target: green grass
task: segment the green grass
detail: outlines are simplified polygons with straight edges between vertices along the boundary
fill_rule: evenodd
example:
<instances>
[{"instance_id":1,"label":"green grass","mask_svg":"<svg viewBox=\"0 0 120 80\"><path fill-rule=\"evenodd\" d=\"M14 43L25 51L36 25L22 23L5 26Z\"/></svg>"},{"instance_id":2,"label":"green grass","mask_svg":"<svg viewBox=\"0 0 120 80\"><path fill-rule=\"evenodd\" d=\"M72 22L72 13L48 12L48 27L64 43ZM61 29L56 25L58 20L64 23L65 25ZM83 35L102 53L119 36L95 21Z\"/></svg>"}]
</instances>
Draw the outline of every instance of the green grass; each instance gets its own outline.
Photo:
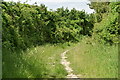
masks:
<instances>
[{"instance_id":1,"label":"green grass","mask_svg":"<svg viewBox=\"0 0 120 80\"><path fill-rule=\"evenodd\" d=\"M0 78L2 78L2 50L0 50Z\"/></svg>"},{"instance_id":2,"label":"green grass","mask_svg":"<svg viewBox=\"0 0 120 80\"><path fill-rule=\"evenodd\" d=\"M81 78L117 78L118 76L118 62L117 64L118 60L118 46L112 45L114 46L100 44L98 43L90 43L86 42L89 44L84 43L87 41L85 41L81 42L75 49L73 49L67 53L68 59L71 63L71 65L70 65L73 69L75 74L76 74Z\"/></svg>"},{"instance_id":3,"label":"green grass","mask_svg":"<svg viewBox=\"0 0 120 80\"><path fill-rule=\"evenodd\" d=\"M63 44L52 45L48 44L40 46L36 46L38 47L28 49L24 52L20 52L18 51L11 54L10 53L9 51L5 50L3 50L3 78L65 78L67 74L66 70L64 69L63 65L60 64L61 56L60 56L62 52L63 52L67 49L71 48L71 47L75 46L75 44L67 43ZM70 46L71 45L73 46Z\"/></svg>"},{"instance_id":4,"label":"green grass","mask_svg":"<svg viewBox=\"0 0 120 80\"><path fill-rule=\"evenodd\" d=\"M88 37L85 41L85 39L78 44L79 43L75 44L69 43L52 45L50 44L43 45L28 49L26 51L22 52L20 52L18 51L11 54L10 53L9 51L3 49L3 56L2 54L3 62L3 78L65 78L67 74L66 70L64 69L63 65L60 64L61 57L61 53L67 50L71 50L67 53L68 61L72 62L71 63L70 65L73 69L75 74L79 75L80 78L114 78L118 77L118 46L113 45L113 46L96 43L92 40L88 40ZM93 42L95 43L92 43Z\"/></svg>"}]
</instances>

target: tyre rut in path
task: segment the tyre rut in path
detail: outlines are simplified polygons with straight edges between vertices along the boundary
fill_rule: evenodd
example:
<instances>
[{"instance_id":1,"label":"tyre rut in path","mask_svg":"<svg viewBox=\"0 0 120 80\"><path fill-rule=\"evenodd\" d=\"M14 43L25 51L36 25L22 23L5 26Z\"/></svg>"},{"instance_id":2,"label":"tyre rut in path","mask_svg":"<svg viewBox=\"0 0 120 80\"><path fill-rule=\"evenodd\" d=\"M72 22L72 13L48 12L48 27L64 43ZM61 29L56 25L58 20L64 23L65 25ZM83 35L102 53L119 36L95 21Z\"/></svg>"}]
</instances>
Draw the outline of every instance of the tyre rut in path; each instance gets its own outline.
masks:
<instances>
[{"instance_id":1,"label":"tyre rut in path","mask_svg":"<svg viewBox=\"0 0 120 80\"><path fill-rule=\"evenodd\" d=\"M68 57L65 56L66 54L69 50L67 50L61 54L61 56L62 60L61 58L61 63L65 68L65 69L67 72L68 73L67 78L78 78L77 75L76 76L73 72L73 70L70 66L70 62L65 59Z\"/></svg>"}]
</instances>

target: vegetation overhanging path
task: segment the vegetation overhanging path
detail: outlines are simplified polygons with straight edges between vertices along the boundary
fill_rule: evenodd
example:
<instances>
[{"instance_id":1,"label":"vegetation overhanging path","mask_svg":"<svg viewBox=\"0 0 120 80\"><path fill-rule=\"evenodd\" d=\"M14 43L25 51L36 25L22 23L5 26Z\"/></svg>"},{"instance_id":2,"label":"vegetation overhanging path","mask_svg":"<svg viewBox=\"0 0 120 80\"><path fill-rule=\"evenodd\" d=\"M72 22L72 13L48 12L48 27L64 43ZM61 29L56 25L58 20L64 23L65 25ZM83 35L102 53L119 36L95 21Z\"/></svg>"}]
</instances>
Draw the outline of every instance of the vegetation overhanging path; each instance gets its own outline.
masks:
<instances>
[{"instance_id":1,"label":"vegetation overhanging path","mask_svg":"<svg viewBox=\"0 0 120 80\"><path fill-rule=\"evenodd\" d=\"M65 69L67 72L68 73L67 78L78 78L77 75L76 76L73 72L73 70L70 66L70 62L65 59L68 57L65 56L66 54L69 50L67 50L61 54L61 56L62 60L61 58L61 63L65 68Z\"/></svg>"}]
</instances>

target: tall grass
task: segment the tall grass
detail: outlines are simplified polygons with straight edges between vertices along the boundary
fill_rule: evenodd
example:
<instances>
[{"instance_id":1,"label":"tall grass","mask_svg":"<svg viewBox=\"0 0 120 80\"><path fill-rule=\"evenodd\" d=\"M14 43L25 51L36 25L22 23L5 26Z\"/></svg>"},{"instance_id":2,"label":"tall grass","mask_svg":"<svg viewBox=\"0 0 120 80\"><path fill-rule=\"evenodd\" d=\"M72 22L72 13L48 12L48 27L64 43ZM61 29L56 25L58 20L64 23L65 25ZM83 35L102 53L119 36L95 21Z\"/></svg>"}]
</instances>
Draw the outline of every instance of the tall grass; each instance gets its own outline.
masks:
<instances>
[{"instance_id":1,"label":"tall grass","mask_svg":"<svg viewBox=\"0 0 120 80\"><path fill-rule=\"evenodd\" d=\"M8 53L11 53L6 50L2 51L4 52L3 55L3 78L64 78L67 74L67 73L64 68L60 63L61 57L61 53L65 51L65 49L69 48L68 44L64 44L54 45L46 44L48 45L38 46L37 47L28 49L24 52L18 52L10 54Z\"/></svg>"},{"instance_id":2,"label":"tall grass","mask_svg":"<svg viewBox=\"0 0 120 80\"><path fill-rule=\"evenodd\" d=\"M84 41L80 43L77 48L70 50L72 51L69 51L67 55L68 57L68 59L71 63L71 65L70 65L73 69L75 74L76 74L81 78L117 78L118 76L118 46L116 45L111 45L113 46L107 45L105 45L97 43L84 43L87 41ZM92 40L91 42L93 42Z\"/></svg>"},{"instance_id":3,"label":"tall grass","mask_svg":"<svg viewBox=\"0 0 120 80\"><path fill-rule=\"evenodd\" d=\"M67 53L68 61L72 62L71 63L70 66L72 67L74 71L73 73L77 74L80 78L114 78L118 77L118 46L114 45L110 46L111 45L105 45L97 43L91 40L85 40L85 39L78 44L75 43L75 44L70 43L60 44L53 45L49 44L38 46L28 49L27 50L23 52L17 51L10 54L10 52L6 50L3 49L3 53L4 52L2 56L3 58L3 78L65 78L67 74L66 70L64 68L60 63L61 58L60 54L67 50L71 50Z\"/></svg>"}]
</instances>

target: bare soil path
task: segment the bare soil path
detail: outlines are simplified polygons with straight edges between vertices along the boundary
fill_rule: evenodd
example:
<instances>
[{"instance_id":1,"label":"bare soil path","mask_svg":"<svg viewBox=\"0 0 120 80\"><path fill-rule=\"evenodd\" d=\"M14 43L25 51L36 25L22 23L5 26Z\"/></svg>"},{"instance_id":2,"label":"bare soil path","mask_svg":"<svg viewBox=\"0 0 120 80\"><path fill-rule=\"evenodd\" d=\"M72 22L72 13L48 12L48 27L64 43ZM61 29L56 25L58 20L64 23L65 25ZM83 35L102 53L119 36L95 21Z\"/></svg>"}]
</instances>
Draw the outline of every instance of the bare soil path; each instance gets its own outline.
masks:
<instances>
[{"instance_id":1,"label":"bare soil path","mask_svg":"<svg viewBox=\"0 0 120 80\"><path fill-rule=\"evenodd\" d=\"M68 73L67 78L78 78L77 75L76 76L73 72L73 70L70 66L70 62L65 59L68 57L65 56L66 54L69 50L67 50L61 54L61 63L65 68L65 69L67 72Z\"/></svg>"}]
</instances>

